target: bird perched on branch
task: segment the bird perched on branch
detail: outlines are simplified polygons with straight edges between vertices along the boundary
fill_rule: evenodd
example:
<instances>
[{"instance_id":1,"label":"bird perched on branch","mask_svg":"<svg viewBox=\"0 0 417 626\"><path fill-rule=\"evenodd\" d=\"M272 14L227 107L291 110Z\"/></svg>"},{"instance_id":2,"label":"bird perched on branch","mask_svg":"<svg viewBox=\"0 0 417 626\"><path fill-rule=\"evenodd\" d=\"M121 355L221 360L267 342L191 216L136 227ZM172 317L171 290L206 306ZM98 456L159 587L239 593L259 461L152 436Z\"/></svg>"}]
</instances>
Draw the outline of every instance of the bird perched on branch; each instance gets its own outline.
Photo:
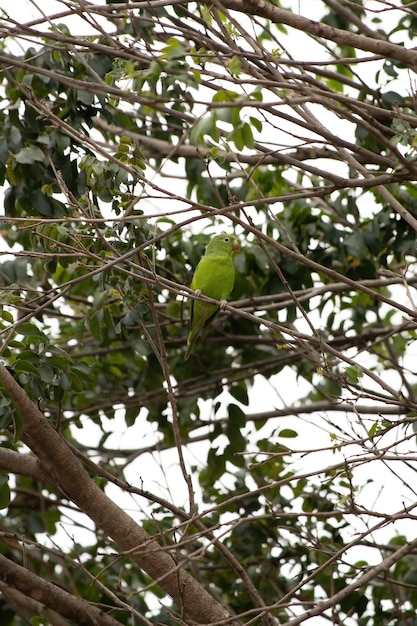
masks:
<instances>
[{"instance_id":1,"label":"bird perched on branch","mask_svg":"<svg viewBox=\"0 0 417 626\"><path fill-rule=\"evenodd\" d=\"M233 258L239 249L239 243L234 236L223 233L212 238L207 246L205 254L198 263L192 280L191 287L198 295L202 294L221 302L219 306L196 300L192 300L191 311L191 326L187 341L187 348L185 356L186 361L189 357L193 346L204 328L212 319L226 301L233 289L235 273Z\"/></svg>"}]
</instances>

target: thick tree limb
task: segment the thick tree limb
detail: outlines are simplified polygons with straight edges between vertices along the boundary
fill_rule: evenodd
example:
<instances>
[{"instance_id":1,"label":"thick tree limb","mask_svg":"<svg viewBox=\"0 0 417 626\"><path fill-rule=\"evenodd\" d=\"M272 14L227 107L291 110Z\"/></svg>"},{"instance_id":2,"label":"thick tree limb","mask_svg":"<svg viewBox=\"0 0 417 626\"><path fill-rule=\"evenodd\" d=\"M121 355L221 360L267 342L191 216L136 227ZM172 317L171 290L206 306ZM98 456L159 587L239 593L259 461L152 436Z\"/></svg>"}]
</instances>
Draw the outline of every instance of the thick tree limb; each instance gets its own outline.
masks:
<instances>
[{"instance_id":1,"label":"thick tree limb","mask_svg":"<svg viewBox=\"0 0 417 626\"><path fill-rule=\"evenodd\" d=\"M138 525L95 484L65 441L42 414L4 366L0 365L0 382L19 407L24 420L24 434L22 439L31 449L38 458L44 469L50 474L50 478L80 510L87 514L101 530L111 537L122 550L128 551L137 564L172 597L186 618L202 623L208 623L230 618L230 613L219 603L193 578L183 569L167 551L162 550L158 543ZM10 579L6 579L7 584L11 584Z\"/></svg>"},{"instance_id":2,"label":"thick tree limb","mask_svg":"<svg viewBox=\"0 0 417 626\"><path fill-rule=\"evenodd\" d=\"M1 595L17 616L23 615L26 611L38 616L42 617L48 620L49 626L71 626L71 622L70 622L55 611L45 606L41 607L39 603L17 589L9 586L0 581L0 589Z\"/></svg>"},{"instance_id":3,"label":"thick tree limb","mask_svg":"<svg viewBox=\"0 0 417 626\"><path fill-rule=\"evenodd\" d=\"M16 452L8 448L0 447L0 467L2 471L10 472L14 474L30 477L35 480L46 482L50 481L50 476L42 467L36 457Z\"/></svg>"},{"instance_id":4,"label":"thick tree limb","mask_svg":"<svg viewBox=\"0 0 417 626\"><path fill-rule=\"evenodd\" d=\"M8 586L16 589L41 605L51 608L60 615L67 617L81 626L115 626L121 624L89 602L77 597L54 584L46 581L28 569L15 563L4 556L0 554L0 580ZM54 620L55 625L60 622ZM0 586L3 593L3 586Z\"/></svg>"},{"instance_id":5,"label":"thick tree limb","mask_svg":"<svg viewBox=\"0 0 417 626\"><path fill-rule=\"evenodd\" d=\"M340 45L348 46L396 60L415 70L417 66L417 50L394 44L382 39L357 34L350 31L333 27L323 23L314 21L292 12L280 8L265 0L225 0L214 3L220 7L225 7L231 10L235 10L248 15L255 15L266 18L273 23L281 23L316 37L332 41Z\"/></svg>"}]
</instances>

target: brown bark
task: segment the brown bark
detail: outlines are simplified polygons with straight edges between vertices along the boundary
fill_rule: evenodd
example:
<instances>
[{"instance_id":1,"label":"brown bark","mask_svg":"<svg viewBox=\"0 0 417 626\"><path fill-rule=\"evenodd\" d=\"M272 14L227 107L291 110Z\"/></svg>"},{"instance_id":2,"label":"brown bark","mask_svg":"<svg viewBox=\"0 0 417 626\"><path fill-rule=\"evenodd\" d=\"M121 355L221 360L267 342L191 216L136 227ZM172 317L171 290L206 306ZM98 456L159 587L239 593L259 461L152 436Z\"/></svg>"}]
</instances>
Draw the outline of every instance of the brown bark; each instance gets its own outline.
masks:
<instances>
[{"instance_id":1,"label":"brown bark","mask_svg":"<svg viewBox=\"0 0 417 626\"><path fill-rule=\"evenodd\" d=\"M32 450L51 479L62 491L65 495L93 520L97 527L114 540L121 550L130 552L131 557L152 579L156 581L175 602L184 618L203 623L209 623L230 618L230 613L219 603L187 572L183 569L167 551L162 550L158 543L136 523L95 484L65 441L38 409L4 366L0 366L0 380L3 386L18 405L24 421L24 432L22 439Z\"/></svg>"}]
</instances>

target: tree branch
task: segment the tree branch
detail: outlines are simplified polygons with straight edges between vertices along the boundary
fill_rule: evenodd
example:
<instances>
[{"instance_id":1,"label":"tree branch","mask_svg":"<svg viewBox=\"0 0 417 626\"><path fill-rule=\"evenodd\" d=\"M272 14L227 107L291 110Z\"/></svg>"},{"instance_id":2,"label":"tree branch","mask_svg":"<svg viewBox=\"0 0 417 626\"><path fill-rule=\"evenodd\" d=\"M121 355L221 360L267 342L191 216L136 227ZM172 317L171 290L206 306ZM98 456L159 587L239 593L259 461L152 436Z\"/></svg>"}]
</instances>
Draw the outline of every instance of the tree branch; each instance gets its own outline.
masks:
<instances>
[{"instance_id":1,"label":"tree branch","mask_svg":"<svg viewBox=\"0 0 417 626\"><path fill-rule=\"evenodd\" d=\"M277 7L265 0L222 0L221 2L216 0L215 5L221 9L225 7L231 10L235 10L248 15L255 15L266 18L275 24L285 24L310 35L332 41L340 45L348 46L396 60L415 70L417 66L417 51L377 38L356 34L349 31L333 27L323 23L314 21L292 12Z\"/></svg>"},{"instance_id":2,"label":"tree branch","mask_svg":"<svg viewBox=\"0 0 417 626\"><path fill-rule=\"evenodd\" d=\"M101 626L120 626L120 622L114 619L93 605L93 604L71 594L55 584L46 581L28 569L17 564L0 554L0 577L2 582L34 600L39 603L52 609L59 614L72 620L81 626L97 626L98 622ZM54 620L56 624L62 625L62 621L58 622Z\"/></svg>"},{"instance_id":3,"label":"tree branch","mask_svg":"<svg viewBox=\"0 0 417 626\"><path fill-rule=\"evenodd\" d=\"M62 437L56 432L51 424L41 413L3 365L0 365L0 381L5 389L19 407L24 420L24 432L22 439L32 450L57 486L61 488L65 495L93 520L97 526L113 539L122 550L129 552L138 565L170 595L189 618L199 622L212 622L230 617L230 613L221 605L193 578L177 564L173 557L159 546L155 540L139 526L109 498L95 484Z\"/></svg>"}]
</instances>

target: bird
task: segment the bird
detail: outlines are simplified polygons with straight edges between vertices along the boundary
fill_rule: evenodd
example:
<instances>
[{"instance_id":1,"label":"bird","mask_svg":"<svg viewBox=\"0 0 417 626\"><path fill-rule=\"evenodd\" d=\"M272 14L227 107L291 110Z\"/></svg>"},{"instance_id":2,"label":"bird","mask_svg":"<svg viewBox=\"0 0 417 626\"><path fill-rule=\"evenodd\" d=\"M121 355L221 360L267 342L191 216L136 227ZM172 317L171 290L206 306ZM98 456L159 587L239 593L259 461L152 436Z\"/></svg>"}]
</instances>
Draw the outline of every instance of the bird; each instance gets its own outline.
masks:
<instances>
[{"instance_id":1,"label":"bird","mask_svg":"<svg viewBox=\"0 0 417 626\"><path fill-rule=\"evenodd\" d=\"M202 294L206 296L221 301L219 306L197 300L192 300L191 309L191 319L190 330L187 340L187 347L184 359L187 360L195 343L199 337L202 331L217 313L231 293L234 285L235 271L233 259L240 248L239 243L235 236L224 233L212 237L206 248L205 254L200 260L195 270L191 285L191 289L198 295Z\"/></svg>"}]
</instances>

